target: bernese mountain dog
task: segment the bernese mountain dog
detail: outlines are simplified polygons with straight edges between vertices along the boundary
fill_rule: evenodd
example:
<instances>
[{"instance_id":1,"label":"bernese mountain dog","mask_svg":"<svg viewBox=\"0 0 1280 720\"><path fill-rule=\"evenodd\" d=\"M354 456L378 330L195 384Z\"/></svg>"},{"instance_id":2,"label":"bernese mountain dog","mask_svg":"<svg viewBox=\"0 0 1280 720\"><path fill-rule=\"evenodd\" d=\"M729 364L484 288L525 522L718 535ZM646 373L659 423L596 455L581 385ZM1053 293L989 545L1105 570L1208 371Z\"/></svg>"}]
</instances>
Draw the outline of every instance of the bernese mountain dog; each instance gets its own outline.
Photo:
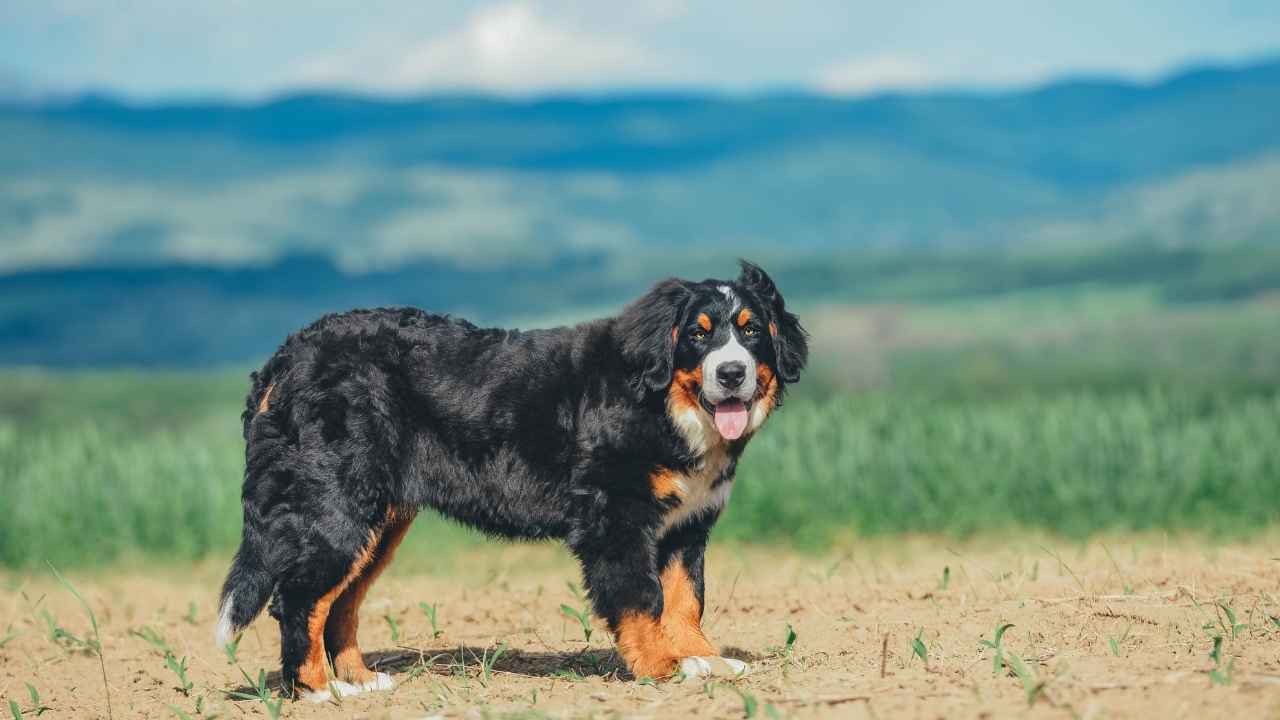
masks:
<instances>
[{"instance_id":1,"label":"bernese mountain dog","mask_svg":"<svg viewBox=\"0 0 1280 720\"><path fill-rule=\"evenodd\" d=\"M701 630L704 590L704 552L710 531L731 495L738 457L806 365L807 334L766 272L745 260L734 281L664 280L614 317L548 330L482 329L464 321L409 308L364 310L329 315L289 337L254 377L242 421L247 457L243 491L243 538L221 592L218 641L223 646L252 621L269 601L280 628L284 688L314 699L392 687L390 676L367 669L357 642L358 608L421 509L425 507L504 539L562 539L579 561L594 611L612 632L619 654L635 678L745 673L745 663L720 656Z\"/></svg>"}]
</instances>

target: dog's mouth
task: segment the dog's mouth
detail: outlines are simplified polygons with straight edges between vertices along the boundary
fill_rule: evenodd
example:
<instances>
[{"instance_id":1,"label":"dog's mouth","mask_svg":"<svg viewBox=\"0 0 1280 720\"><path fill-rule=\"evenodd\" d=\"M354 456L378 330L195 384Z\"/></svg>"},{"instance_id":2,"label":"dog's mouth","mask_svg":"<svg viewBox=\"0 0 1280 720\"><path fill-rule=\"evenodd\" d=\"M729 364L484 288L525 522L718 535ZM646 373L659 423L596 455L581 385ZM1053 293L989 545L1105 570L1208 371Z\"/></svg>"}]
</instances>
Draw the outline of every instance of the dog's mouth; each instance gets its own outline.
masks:
<instances>
[{"instance_id":1,"label":"dog's mouth","mask_svg":"<svg viewBox=\"0 0 1280 720\"><path fill-rule=\"evenodd\" d=\"M718 431L727 440L735 440L742 436L747 428L751 403L735 398L726 399L718 403L712 403L704 396L700 394L699 399L703 409L711 415Z\"/></svg>"}]
</instances>

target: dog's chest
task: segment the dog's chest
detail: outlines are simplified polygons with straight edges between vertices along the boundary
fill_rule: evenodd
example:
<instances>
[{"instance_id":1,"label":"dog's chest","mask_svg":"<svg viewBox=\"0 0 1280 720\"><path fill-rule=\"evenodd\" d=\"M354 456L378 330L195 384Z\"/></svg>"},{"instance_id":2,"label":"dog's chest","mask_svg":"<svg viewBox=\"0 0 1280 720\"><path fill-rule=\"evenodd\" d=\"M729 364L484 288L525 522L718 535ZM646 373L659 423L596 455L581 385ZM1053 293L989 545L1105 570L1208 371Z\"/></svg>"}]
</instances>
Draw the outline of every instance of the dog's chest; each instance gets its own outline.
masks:
<instances>
[{"instance_id":1,"label":"dog's chest","mask_svg":"<svg viewBox=\"0 0 1280 720\"><path fill-rule=\"evenodd\" d=\"M673 479L681 502L665 514L659 534L660 536L702 515L722 509L728 502L733 486L732 479L722 477L731 460L722 444L709 449L701 464L675 475Z\"/></svg>"}]
</instances>

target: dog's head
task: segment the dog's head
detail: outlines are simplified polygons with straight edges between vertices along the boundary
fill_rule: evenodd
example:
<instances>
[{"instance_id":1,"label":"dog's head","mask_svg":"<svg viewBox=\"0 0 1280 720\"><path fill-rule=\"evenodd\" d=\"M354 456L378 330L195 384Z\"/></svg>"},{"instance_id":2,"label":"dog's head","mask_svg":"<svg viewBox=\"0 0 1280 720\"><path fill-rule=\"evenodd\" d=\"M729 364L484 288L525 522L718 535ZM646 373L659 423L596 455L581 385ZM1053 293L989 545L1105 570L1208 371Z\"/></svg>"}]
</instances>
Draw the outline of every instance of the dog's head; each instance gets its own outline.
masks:
<instances>
[{"instance_id":1,"label":"dog's head","mask_svg":"<svg viewBox=\"0 0 1280 720\"><path fill-rule=\"evenodd\" d=\"M735 440L756 430L781 399L786 384L797 381L807 359L807 336L797 317L786 310L784 299L770 277L756 265L741 260L742 271L735 281L709 280L694 283L675 279L664 281L627 308L618 321L624 354L639 370L632 383L640 395L666 390L668 411L687 436L695 423L700 430L712 430L725 440Z\"/></svg>"}]
</instances>

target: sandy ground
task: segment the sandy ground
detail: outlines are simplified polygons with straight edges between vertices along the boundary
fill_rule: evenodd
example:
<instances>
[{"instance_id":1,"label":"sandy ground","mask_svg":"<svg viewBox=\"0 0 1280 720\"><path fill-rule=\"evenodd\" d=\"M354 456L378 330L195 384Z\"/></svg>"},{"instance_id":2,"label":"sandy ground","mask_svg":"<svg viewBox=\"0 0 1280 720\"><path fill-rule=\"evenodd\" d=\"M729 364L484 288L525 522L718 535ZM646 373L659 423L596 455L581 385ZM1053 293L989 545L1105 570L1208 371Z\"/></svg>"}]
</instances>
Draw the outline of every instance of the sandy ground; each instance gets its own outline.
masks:
<instances>
[{"instance_id":1,"label":"sandy ground","mask_svg":"<svg viewBox=\"0 0 1280 720\"><path fill-rule=\"evenodd\" d=\"M284 701L282 718L558 717L1007 717L1278 717L1280 711L1280 550L1273 541L1234 546L1123 539L1079 545L1057 542L977 546L918 540L855 547L849 553L819 557L732 548L712 549L706 628L727 655L751 661L752 674L737 681L638 684L626 676L599 625L587 643L579 621L564 616L560 605L581 606L567 585L578 578L563 552L551 547L503 547L466 557L454 572L435 576L396 566L374 589L365 607L361 639L370 660L394 676L397 688L322 705ZM114 718L268 717L262 702L230 698L228 692L248 692L241 670L255 678L262 668L274 684L278 647L274 623L264 615L243 637L234 664L211 640L220 567L206 566L185 573L77 572L69 577L97 614ZM38 715L26 684L37 689L45 717L108 717L99 658L83 645L93 634L88 617L65 587L45 575L4 577L0 598L0 692L29 718ZM1025 679L1006 665L993 672L994 650L984 644L1005 623L1004 655L1020 659ZM187 692L156 642L186 661ZM436 604L439 636L418 603ZM788 625L797 639L786 649Z\"/></svg>"}]
</instances>

